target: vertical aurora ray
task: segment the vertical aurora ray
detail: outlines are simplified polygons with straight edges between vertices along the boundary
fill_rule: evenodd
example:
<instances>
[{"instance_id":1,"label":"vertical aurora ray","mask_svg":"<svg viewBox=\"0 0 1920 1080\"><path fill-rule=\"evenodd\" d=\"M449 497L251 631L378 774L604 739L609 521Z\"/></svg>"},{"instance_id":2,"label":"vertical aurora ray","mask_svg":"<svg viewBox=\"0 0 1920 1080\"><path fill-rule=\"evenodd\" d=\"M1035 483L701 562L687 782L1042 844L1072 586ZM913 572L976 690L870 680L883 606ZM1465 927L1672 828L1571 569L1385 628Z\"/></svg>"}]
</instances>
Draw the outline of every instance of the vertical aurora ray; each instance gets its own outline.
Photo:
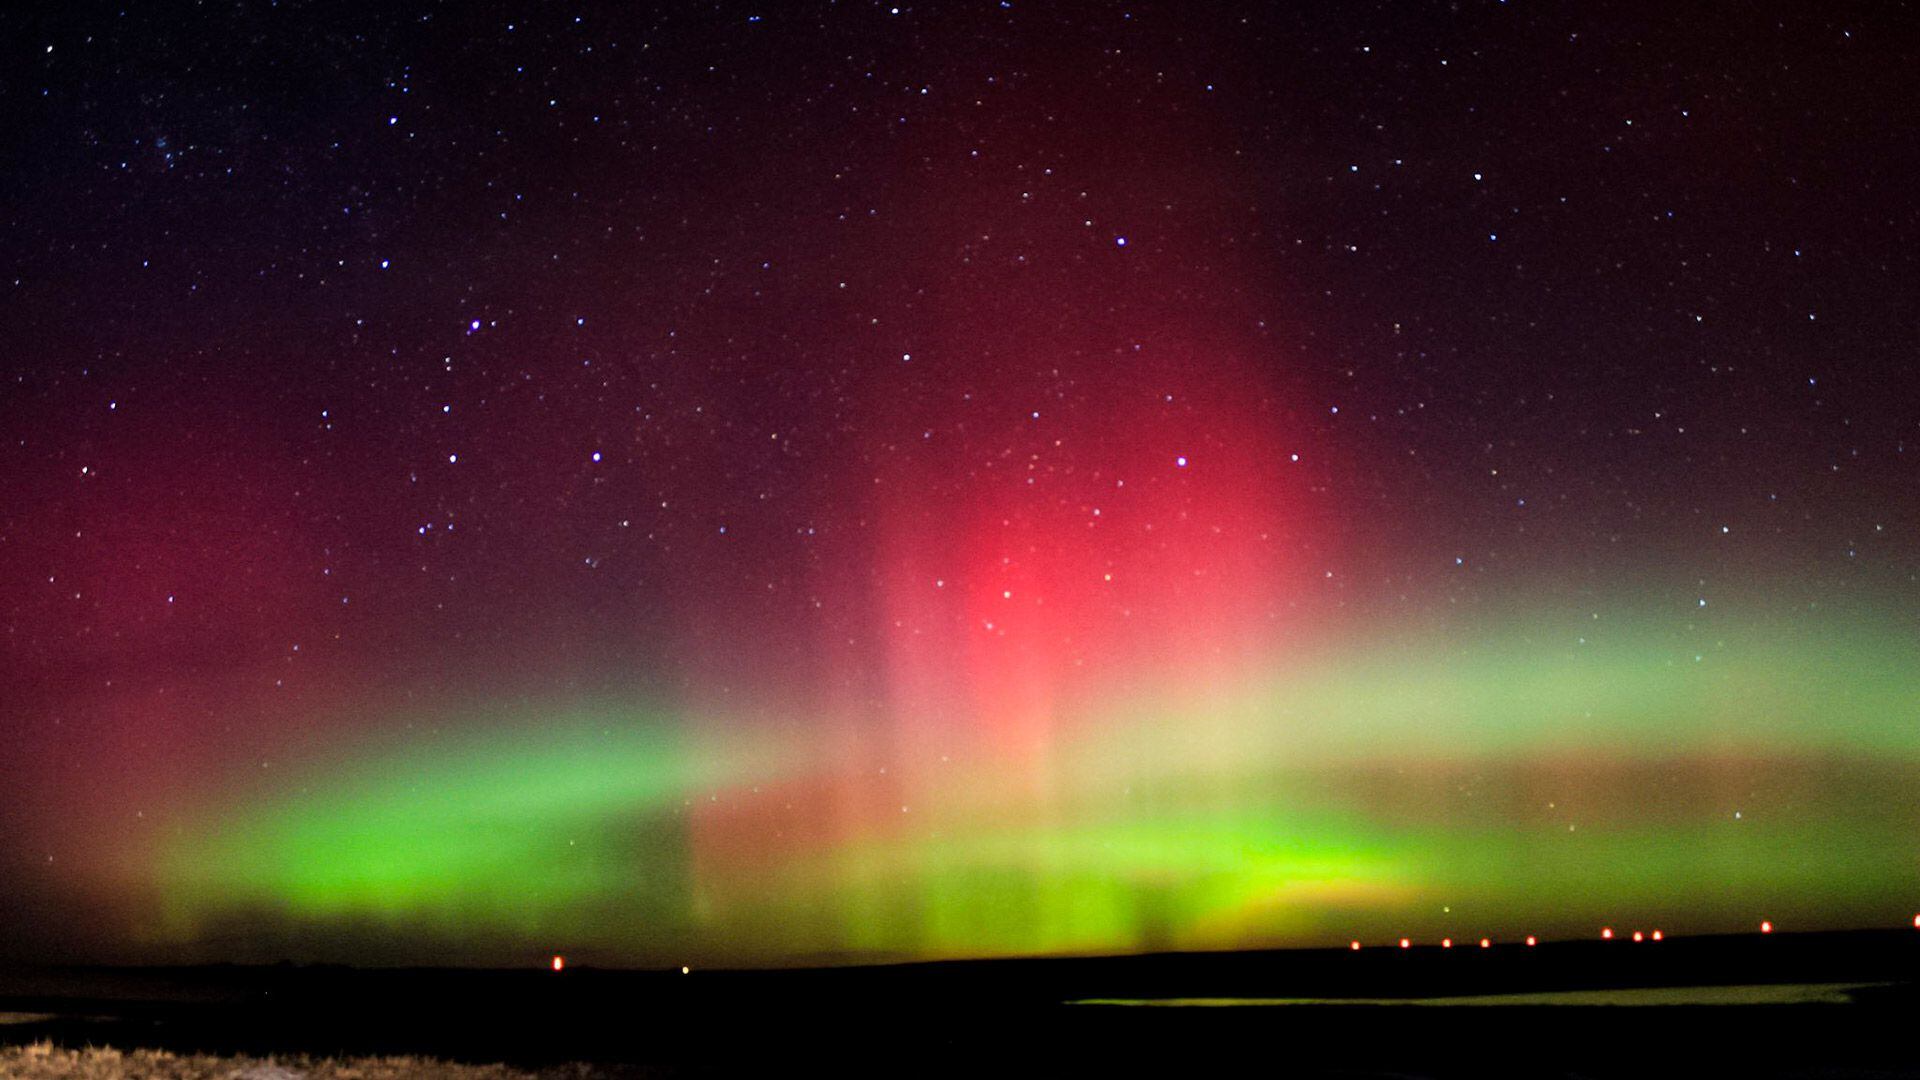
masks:
<instances>
[{"instance_id":1,"label":"vertical aurora ray","mask_svg":"<svg viewBox=\"0 0 1920 1080\"><path fill-rule=\"evenodd\" d=\"M1345 609L1334 557L1355 540L1326 483L1345 466L1300 460L1286 388L1236 359L1257 346L1161 315L1140 349L1114 346L1129 327L1039 327L1016 301L1002 328L974 342L956 330L914 358L914 379L875 386L860 464L829 476L823 502L851 520L785 574L739 578L732 564L707 568L678 664L679 706L528 710L487 725L449 719L449 742L310 754L299 783L213 805L161 863L162 938L191 945L222 926L351 926L357 938L403 935L448 953L597 955L610 963L761 963L1331 944L1357 937L1549 935L1646 911L1674 930L1740 928L1760 909L1833 925L1874 924L1920 884L1920 808L1905 778L1920 760L1920 665L1899 617L1782 616L1767 602L1727 596L1710 612L1588 598L1577 617L1543 611L1437 619L1426 632ZM981 381L966 349L1001 352L998 381ZM802 622L765 600L790 579Z\"/></svg>"}]
</instances>

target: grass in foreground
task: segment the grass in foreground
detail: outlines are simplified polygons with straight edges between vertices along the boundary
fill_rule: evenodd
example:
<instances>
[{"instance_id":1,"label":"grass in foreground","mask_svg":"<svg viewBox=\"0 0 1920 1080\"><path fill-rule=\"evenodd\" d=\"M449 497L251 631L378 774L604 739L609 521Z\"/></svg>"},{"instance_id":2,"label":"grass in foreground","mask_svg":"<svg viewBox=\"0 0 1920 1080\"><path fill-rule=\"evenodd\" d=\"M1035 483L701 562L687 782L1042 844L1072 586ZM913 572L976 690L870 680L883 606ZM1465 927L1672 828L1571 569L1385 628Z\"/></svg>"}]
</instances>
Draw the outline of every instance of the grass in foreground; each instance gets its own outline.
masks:
<instances>
[{"instance_id":1,"label":"grass in foreground","mask_svg":"<svg viewBox=\"0 0 1920 1080\"><path fill-rule=\"evenodd\" d=\"M0 1047L0 1076L10 1080L598 1080L603 1077L647 1075L632 1069L609 1070L579 1063L530 1071L499 1064L467 1065L416 1057L320 1058L301 1056L246 1057L203 1054L177 1054L162 1050L121 1050L99 1046L74 1050L43 1041L22 1046Z\"/></svg>"}]
</instances>

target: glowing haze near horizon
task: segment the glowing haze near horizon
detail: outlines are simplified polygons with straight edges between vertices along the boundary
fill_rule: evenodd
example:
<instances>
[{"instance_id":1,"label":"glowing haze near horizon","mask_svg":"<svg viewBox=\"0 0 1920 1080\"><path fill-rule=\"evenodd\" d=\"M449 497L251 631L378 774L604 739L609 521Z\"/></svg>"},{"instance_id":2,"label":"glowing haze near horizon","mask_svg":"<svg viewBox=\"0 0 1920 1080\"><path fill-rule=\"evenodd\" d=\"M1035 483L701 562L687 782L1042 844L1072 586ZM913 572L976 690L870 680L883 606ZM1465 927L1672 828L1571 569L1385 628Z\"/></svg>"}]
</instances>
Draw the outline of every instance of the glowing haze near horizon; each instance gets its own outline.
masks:
<instances>
[{"instance_id":1,"label":"glowing haze near horizon","mask_svg":"<svg viewBox=\"0 0 1920 1080\"><path fill-rule=\"evenodd\" d=\"M1692 26L1652 5L1597 18L1498 4L1364 16L1339 7L1242 14L1150 5L838 5L610 11L589 7L3 15L11 56L7 324L0 533L0 876L0 954L43 959L666 964L759 964L1590 935L1601 925L1686 932L1905 925L1920 902L1920 638L1916 638L1915 216L1901 186L1920 161L1911 129L1875 103L1913 99L1915 31L1869 7Z\"/></svg>"}]
</instances>

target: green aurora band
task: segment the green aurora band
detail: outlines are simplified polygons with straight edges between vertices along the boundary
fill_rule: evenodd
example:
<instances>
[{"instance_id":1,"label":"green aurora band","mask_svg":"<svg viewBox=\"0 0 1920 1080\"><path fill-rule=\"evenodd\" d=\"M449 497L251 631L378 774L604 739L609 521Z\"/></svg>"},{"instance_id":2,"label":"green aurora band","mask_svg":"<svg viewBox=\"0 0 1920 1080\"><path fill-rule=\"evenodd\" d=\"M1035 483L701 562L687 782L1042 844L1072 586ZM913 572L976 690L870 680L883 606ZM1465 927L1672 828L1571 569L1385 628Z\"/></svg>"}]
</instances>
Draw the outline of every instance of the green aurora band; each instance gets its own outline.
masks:
<instances>
[{"instance_id":1,"label":"green aurora band","mask_svg":"<svg viewBox=\"0 0 1920 1080\"><path fill-rule=\"evenodd\" d=\"M1256 685L1222 688L1201 702L1133 695L1093 716L1063 718L1042 760L1012 763L985 751L968 761L904 745L881 776L835 751L834 740L637 711L618 702L577 706L508 726L309 762L302 783L256 791L185 828L157 865L165 911L154 936L175 943L218 938L224 927L281 928L271 947L326 959L345 941L416 941L431 955L510 963L552 950L609 963L765 963L1336 944L1352 939L1586 936L1604 923L1697 932L1745 929L1764 917L1792 926L1884 925L1911 917L1920 876L1920 657L1909 634L1879 625L1746 626L1697 651L1651 625L1593 642L1539 625L1462 644L1407 641L1362 652L1295 658Z\"/></svg>"}]
</instances>

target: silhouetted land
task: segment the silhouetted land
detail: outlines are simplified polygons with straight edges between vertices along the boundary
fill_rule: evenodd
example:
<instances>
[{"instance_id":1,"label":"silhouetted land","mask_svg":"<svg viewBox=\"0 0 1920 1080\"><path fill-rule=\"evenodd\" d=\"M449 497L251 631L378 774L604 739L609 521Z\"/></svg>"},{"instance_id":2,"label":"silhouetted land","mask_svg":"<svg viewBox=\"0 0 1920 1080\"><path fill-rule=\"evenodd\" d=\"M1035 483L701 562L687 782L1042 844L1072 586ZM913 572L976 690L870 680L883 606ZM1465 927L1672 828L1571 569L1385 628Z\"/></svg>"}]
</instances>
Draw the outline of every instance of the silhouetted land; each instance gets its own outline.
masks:
<instances>
[{"instance_id":1,"label":"silhouetted land","mask_svg":"<svg viewBox=\"0 0 1920 1080\"><path fill-rule=\"evenodd\" d=\"M568 1061L703 1066L816 1063L844 1071L976 1071L1069 1062L1131 1066L1250 1059L1277 1068L1452 1075L1501 1068L1530 1073L1643 1073L1649 1070L1755 1074L1920 1076L1920 933L1912 930L1499 946L1159 955L1140 957L969 962L779 971L695 971L362 969L316 966L37 969L0 972L0 1041L162 1048L182 1052L430 1055L458 1061L501 1061L532 1066ZM1490 995L1501 1003L1471 1008L1424 1007ZM1141 1007L1175 1001L1206 1001L1214 1007ZM1649 994L1652 988L1748 988ZM1647 1008L1623 1007L1675 1000L1695 1003Z\"/></svg>"}]
</instances>

